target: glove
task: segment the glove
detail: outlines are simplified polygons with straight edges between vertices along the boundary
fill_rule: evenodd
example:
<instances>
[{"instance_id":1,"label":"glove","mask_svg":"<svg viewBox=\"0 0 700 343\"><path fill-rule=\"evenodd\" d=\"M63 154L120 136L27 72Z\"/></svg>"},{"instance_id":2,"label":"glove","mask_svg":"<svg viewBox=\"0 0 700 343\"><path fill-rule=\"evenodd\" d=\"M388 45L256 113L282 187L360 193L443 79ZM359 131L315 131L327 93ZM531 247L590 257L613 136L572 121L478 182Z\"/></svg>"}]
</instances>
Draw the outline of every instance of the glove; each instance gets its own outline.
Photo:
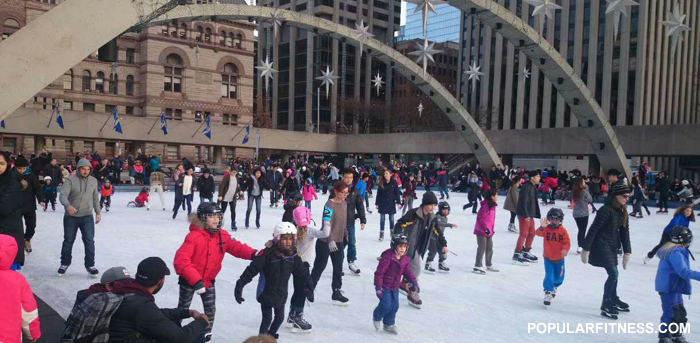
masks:
<instances>
[{"instance_id":1,"label":"glove","mask_svg":"<svg viewBox=\"0 0 700 343\"><path fill-rule=\"evenodd\" d=\"M416 293L420 293L420 289L417 283L417 281L415 281L411 283L411 287L408 289L412 291L410 292Z\"/></svg>"},{"instance_id":2,"label":"glove","mask_svg":"<svg viewBox=\"0 0 700 343\"><path fill-rule=\"evenodd\" d=\"M376 288L375 292L377 296L379 299L380 301L383 297L383 290L380 288Z\"/></svg>"},{"instance_id":3,"label":"glove","mask_svg":"<svg viewBox=\"0 0 700 343\"><path fill-rule=\"evenodd\" d=\"M627 253L623 255L623 269L627 270L626 269L626 268L631 257L631 254Z\"/></svg>"},{"instance_id":4,"label":"glove","mask_svg":"<svg viewBox=\"0 0 700 343\"><path fill-rule=\"evenodd\" d=\"M338 248L335 242L333 241L331 241L328 243L330 252L334 252L338 251Z\"/></svg>"},{"instance_id":5,"label":"glove","mask_svg":"<svg viewBox=\"0 0 700 343\"><path fill-rule=\"evenodd\" d=\"M200 295L205 293L206 291L206 289L204 285L202 280L201 280L194 284L193 288L194 288L196 293Z\"/></svg>"},{"instance_id":6,"label":"glove","mask_svg":"<svg viewBox=\"0 0 700 343\"><path fill-rule=\"evenodd\" d=\"M242 293L244 285L240 280L236 283L235 291L234 292L235 300L240 304L246 300L242 297Z\"/></svg>"},{"instance_id":7,"label":"glove","mask_svg":"<svg viewBox=\"0 0 700 343\"><path fill-rule=\"evenodd\" d=\"M589 255L590 251L584 250L582 250L581 255L581 259L584 265L588 263Z\"/></svg>"},{"instance_id":8,"label":"glove","mask_svg":"<svg viewBox=\"0 0 700 343\"><path fill-rule=\"evenodd\" d=\"M489 236L491 232L489 229L485 229L484 232L486 236Z\"/></svg>"}]
</instances>

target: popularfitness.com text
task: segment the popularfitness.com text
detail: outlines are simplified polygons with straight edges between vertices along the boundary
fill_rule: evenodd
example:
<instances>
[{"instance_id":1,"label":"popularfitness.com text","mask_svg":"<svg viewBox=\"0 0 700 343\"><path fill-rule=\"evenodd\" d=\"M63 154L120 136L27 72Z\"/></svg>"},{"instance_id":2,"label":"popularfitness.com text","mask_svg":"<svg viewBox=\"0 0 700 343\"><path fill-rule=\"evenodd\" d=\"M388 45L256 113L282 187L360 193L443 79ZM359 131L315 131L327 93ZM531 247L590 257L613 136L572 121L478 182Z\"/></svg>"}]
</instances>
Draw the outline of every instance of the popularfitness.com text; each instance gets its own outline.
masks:
<instances>
[{"instance_id":1,"label":"popularfitness.com text","mask_svg":"<svg viewBox=\"0 0 700 343\"><path fill-rule=\"evenodd\" d=\"M664 323L660 324L656 323L581 323L577 324L563 323L528 323L527 329L528 333L549 334L613 334L617 333L636 334L652 334L668 332L672 334L679 333L690 333L690 323L682 324L672 323L668 325Z\"/></svg>"}]
</instances>

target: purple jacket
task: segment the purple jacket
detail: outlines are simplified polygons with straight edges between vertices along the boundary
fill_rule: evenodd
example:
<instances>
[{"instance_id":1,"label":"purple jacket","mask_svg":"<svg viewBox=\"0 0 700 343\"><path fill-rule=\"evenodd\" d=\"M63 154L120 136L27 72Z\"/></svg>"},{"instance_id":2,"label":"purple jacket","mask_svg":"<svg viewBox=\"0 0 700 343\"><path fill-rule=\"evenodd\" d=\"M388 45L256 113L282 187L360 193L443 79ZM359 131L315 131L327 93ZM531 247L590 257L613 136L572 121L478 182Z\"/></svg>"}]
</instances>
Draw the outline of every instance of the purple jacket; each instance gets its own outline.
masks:
<instances>
[{"instance_id":1,"label":"purple jacket","mask_svg":"<svg viewBox=\"0 0 700 343\"><path fill-rule=\"evenodd\" d=\"M480 236L492 237L494 233L495 223L496 205L492 209L488 204L488 200L481 201L481 206L478 212L474 232L474 234ZM485 232L487 228L490 232L487 236Z\"/></svg>"},{"instance_id":2,"label":"purple jacket","mask_svg":"<svg viewBox=\"0 0 700 343\"><path fill-rule=\"evenodd\" d=\"M411 260L408 256L404 255L400 260L395 257L395 252L391 249L387 249L382 254L376 271L374 275L374 282L375 288L387 288L392 291L398 290L400 284L402 275L414 285L417 285L417 281L410 267Z\"/></svg>"}]
</instances>

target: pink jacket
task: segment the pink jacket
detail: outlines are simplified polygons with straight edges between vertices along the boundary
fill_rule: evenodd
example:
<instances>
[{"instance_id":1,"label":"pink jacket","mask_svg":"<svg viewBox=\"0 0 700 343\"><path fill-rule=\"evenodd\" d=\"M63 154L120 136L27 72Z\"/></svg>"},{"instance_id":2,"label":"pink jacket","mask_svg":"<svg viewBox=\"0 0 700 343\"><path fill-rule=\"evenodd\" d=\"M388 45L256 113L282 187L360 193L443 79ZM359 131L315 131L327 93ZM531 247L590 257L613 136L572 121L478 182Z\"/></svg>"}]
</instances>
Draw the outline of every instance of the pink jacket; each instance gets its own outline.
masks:
<instances>
[{"instance_id":1,"label":"pink jacket","mask_svg":"<svg viewBox=\"0 0 700 343\"><path fill-rule=\"evenodd\" d=\"M317 200L318 198L313 186L311 185L304 185L302 189L302 196L304 201L311 201L315 199Z\"/></svg>"},{"instance_id":2,"label":"pink jacket","mask_svg":"<svg viewBox=\"0 0 700 343\"><path fill-rule=\"evenodd\" d=\"M7 343L21 343L22 339L21 331L29 341L36 340L41 336L37 305L31 288L22 274L15 271L10 271L9 269L14 260L18 247L15 239L7 235L0 234L0 291L0 305L0 342Z\"/></svg>"},{"instance_id":3,"label":"pink jacket","mask_svg":"<svg viewBox=\"0 0 700 343\"><path fill-rule=\"evenodd\" d=\"M476 224L475 225L474 234L480 236L492 237L494 233L495 224L496 206L491 208L488 204L488 200L485 200L480 203L481 206L477 214ZM485 232L486 228L490 231L488 235Z\"/></svg>"}]
</instances>

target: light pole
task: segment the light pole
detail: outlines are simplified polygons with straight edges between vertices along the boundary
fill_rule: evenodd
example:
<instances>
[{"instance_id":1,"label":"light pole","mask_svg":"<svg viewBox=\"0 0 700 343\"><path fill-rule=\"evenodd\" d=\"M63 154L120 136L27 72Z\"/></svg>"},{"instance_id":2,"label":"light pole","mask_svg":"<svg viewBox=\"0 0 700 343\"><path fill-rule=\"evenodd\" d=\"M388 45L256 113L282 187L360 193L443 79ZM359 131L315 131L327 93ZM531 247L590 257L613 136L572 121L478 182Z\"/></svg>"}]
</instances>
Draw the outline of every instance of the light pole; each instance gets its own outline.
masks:
<instances>
[{"instance_id":1,"label":"light pole","mask_svg":"<svg viewBox=\"0 0 700 343\"><path fill-rule=\"evenodd\" d=\"M321 134L320 133L320 85L317 89L317 133Z\"/></svg>"}]
</instances>

